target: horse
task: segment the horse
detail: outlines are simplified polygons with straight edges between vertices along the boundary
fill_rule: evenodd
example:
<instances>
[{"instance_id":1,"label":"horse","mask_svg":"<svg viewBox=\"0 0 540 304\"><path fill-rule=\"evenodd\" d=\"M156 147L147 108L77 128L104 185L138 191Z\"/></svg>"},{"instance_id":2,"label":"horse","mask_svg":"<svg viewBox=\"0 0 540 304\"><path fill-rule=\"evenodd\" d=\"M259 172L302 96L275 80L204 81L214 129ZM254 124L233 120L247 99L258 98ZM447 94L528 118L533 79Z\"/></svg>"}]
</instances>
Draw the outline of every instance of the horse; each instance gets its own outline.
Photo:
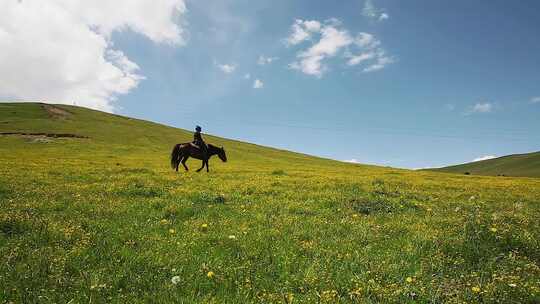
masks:
<instances>
[{"instance_id":1,"label":"horse","mask_svg":"<svg viewBox=\"0 0 540 304\"><path fill-rule=\"evenodd\" d=\"M174 146L171 155L171 167L178 172L178 167L181 162L187 172L189 170L185 163L190 156L196 159L202 160L202 167L195 171L199 172L206 166L207 173L209 171L208 161L213 155L217 155L223 162L227 162L227 159L225 151L223 147L218 147L211 144L207 144L207 152L206 159L200 149L191 143L181 143Z\"/></svg>"}]
</instances>

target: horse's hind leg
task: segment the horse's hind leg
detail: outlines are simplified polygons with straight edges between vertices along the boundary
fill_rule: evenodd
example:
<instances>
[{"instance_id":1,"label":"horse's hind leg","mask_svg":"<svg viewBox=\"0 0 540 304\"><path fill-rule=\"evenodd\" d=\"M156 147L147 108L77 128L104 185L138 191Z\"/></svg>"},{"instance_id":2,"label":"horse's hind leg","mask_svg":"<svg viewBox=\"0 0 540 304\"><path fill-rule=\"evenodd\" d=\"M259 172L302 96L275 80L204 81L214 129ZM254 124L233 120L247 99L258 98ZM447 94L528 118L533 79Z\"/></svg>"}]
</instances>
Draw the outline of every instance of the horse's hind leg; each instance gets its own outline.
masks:
<instances>
[{"instance_id":1,"label":"horse's hind leg","mask_svg":"<svg viewBox=\"0 0 540 304\"><path fill-rule=\"evenodd\" d=\"M175 169L177 173L178 171L178 170L181 159L178 159L178 161L176 163Z\"/></svg>"},{"instance_id":2,"label":"horse's hind leg","mask_svg":"<svg viewBox=\"0 0 540 304\"><path fill-rule=\"evenodd\" d=\"M181 162L183 166L185 169L185 171L188 171L189 170L187 166L186 167L186 162L189 157L190 156L187 156L183 158Z\"/></svg>"},{"instance_id":3,"label":"horse's hind leg","mask_svg":"<svg viewBox=\"0 0 540 304\"><path fill-rule=\"evenodd\" d=\"M209 161L207 160L205 161L207 172L208 174L209 171Z\"/></svg>"}]
</instances>

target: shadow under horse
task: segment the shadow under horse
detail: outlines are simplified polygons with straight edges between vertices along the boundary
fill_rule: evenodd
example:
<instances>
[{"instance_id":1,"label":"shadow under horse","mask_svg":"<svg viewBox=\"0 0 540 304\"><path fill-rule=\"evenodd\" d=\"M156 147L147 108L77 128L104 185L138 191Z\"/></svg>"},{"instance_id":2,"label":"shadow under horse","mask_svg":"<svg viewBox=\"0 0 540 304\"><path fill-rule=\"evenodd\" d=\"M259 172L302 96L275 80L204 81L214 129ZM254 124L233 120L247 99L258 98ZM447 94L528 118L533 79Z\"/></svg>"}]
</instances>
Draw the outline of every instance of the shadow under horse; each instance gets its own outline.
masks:
<instances>
[{"instance_id":1,"label":"shadow under horse","mask_svg":"<svg viewBox=\"0 0 540 304\"><path fill-rule=\"evenodd\" d=\"M211 144L207 144L207 153L205 157L199 147L194 146L192 143L182 143L174 146L171 155L171 167L178 172L178 167L181 162L186 171L190 170L186 165L186 161L191 157L197 159L202 160L202 166L196 171L199 172L206 166L207 173L209 170L208 161L212 156L217 155L223 162L227 161L225 150L221 147L217 147Z\"/></svg>"}]
</instances>

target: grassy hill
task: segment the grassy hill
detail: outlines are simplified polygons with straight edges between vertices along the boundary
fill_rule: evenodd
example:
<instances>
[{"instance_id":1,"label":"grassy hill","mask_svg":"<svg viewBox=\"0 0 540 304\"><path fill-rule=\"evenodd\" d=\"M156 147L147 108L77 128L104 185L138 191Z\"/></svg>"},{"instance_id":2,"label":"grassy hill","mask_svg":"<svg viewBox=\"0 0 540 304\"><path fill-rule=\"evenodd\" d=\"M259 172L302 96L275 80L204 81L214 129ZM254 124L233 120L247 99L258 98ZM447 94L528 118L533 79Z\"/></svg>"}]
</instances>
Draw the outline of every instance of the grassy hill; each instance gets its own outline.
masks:
<instances>
[{"instance_id":1,"label":"grassy hill","mask_svg":"<svg viewBox=\"0 0 540 304\"><path fill-rule=\"evenodd\" d=\"M453 173L463 174L467 172L474 175L505 176L540 177L540 152L533 153L510 155L493 159L468 163L460 165L450 166L431 170L435 171Z\"/></svg>"},{"instance_id":2,"label":"grassy hill","mask_svg":"<svg viewBox=\"0 0 540 304\"><path fill-rule=\"evenodd\" d=\"M172 303L349 303L360 302L537 303L540 299L540 179L469 176L348 164L206 135L208 141L225 147L229 162L211 159L211 173L175 172L169 168L169 153L174 143L190 141L192 133L162 125L81 108L61 105L2 103L0 109L0 220L0 303ZM192 160L187 163L193 169L201 164Z\"/></svg>"}]
</instances>

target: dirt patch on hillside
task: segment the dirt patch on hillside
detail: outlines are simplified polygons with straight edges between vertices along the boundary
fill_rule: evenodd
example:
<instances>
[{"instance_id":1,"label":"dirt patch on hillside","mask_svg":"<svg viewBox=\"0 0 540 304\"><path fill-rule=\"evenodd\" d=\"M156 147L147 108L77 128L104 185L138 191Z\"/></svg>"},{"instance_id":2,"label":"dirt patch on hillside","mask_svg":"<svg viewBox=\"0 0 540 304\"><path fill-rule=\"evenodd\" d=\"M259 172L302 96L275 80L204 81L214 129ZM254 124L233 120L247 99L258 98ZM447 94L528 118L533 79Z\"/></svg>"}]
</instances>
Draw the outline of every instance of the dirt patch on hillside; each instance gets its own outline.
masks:
<instances>
[{"instance_id":1,"label":"dirt patch on hillside","mask_svg":"<svg viewBox=\"0 0 540 304\"><path fill-rule=\"evenodd\" d=\"M90 137L75 134L65 133L37 133L15 132L0 132L0 136L19 136L27 138L79 138L86 139Z\"/></svg>"},{"instance_id":2,"label":"dirt patch on hillside","mask_svg":"<svg viewBox=\"0 0 540 304\"><path fill-rule=\"evenodd\" d=\"M49 116L50 117L56 119L66 119L72 116L72 113L68 111L52 105L46 104L42 104L42 108L46 111Z\"/></svg>"}]
</instances>

